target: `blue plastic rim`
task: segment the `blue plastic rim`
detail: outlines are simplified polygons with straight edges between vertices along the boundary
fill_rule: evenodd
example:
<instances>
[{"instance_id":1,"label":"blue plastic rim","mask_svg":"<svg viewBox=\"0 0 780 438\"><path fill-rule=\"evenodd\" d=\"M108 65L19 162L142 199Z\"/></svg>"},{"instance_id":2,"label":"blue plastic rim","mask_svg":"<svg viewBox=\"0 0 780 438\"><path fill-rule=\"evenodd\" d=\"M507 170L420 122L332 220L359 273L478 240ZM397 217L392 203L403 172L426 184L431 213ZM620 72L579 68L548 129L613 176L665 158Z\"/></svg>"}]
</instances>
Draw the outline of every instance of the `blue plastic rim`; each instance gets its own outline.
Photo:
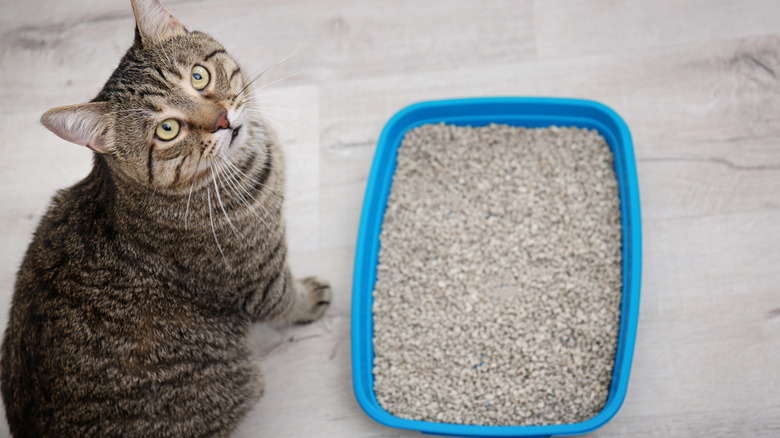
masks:
<instances>
[{"instance_id":1,"label":"blue plastic rim","mask_svg":"<svg viewBox=\"0 0 780 438\"><path fill-rule=\"evenodd\" d=\"M359 404L372 419L386 426L448 436L483 437L542 437L576 435L588 433L604 425L617 413L626 395L635 341L639 306L641 267L641 228L639 195L632 141L627 125L613 110L597 102L585 100L550 98L498 97L460 99L424 102L406 107L391 118L384 128L379 139L367 185L359 229L354 267L352 313L352 358L354 391ZM407 420L393 416L379 405L373 389L373 339L372 294L376 278L379 248L379 236L396 163L397 150L406 131L420 125L440 122L465 126L483 126L492 123L527 127L572 126L597 130L605 139L614 155L614 166L619 187L622 227L622 274L623 282L620 329L612 381L606 406L595 416L583 422L570 424L530 426L477 426Z\"/></svg>"}]
</instances>

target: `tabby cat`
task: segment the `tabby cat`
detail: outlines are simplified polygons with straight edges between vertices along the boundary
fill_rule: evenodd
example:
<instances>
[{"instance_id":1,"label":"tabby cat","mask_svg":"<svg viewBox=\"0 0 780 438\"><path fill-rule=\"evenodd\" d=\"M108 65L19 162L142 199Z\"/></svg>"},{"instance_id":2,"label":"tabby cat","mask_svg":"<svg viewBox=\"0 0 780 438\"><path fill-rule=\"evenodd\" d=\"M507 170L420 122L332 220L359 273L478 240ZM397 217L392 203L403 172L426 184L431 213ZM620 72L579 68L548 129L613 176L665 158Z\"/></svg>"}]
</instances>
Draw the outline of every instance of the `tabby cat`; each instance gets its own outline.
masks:
<instances>
[{"instance_id":1,"label":"tabby cat","mask_svg":"<svg viewBox=\"0 0 780 438\"><path fill-rule=\"evenodd\" d=\"M54 108L43 114L42 123L56 135L95 151L92 173L75 185L58 193L39 225L18 272L8 326L3 339L0 377L8 424L15 437L158 437L227 436L259 398L265 387L249 346L249 331L253 322L310 323L323 315L332 295L328 283L318 278L294 279L289 271L282 208L283 172L282 151L273 132L252 106L252 81L218 42L204 33L188 30L156 0L132 0L136 29L134 42L97 96L89 103Z\"/></svg>"}]
</instances>

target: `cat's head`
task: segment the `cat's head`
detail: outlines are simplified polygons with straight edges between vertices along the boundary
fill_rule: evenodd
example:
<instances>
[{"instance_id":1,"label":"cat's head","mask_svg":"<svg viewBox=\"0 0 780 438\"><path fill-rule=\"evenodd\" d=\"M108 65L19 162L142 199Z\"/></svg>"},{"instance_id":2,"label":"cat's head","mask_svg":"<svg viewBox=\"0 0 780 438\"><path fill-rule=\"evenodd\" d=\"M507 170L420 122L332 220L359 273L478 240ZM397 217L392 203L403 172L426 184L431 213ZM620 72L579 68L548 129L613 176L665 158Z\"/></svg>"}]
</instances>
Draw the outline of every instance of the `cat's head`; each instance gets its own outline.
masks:
<instances>
[{"instance_id":1,"label":"cat's head","mask_svg":"<svg viewBox=\"0 0 780 438\"><path fill-rule=\"evenodd\" d=\"M51 109L42 116L42 123L58 136L91 149L105 156L113 168L140 184L173 192L182 192L191 187L191 182L204 180L209 167L236 154L246 141L248 128L247 107L249 101L247 76L219 43L204 33L188 30L165 9L158 0L131 0L136 20L136 34L134 43L95 99L91 102Z\"/></svg>"}]
</instances>

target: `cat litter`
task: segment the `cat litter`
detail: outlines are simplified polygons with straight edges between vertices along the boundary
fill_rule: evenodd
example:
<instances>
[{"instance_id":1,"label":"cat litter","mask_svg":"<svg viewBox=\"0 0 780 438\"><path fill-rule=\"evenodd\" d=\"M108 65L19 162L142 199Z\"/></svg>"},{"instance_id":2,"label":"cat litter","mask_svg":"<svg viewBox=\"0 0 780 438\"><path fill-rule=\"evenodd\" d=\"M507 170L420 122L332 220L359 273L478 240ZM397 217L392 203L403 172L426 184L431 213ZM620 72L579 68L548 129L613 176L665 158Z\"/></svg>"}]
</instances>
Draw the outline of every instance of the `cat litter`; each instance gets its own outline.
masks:
<instances>
[{"instance_id":1,"label":"cat litter","mask_svg":"<svg viewBox=\"0 0 780 438\"><path fill-rule=\"evenodd\" d=\"M440 124L419 126L406 134L398 151L397 163L383 223L373 307L374 327L374 388L379 405L395 416L415 420L480 425L527 425L577 423L595 416L606 404L614 364L619 326L621 295L621 230L619 198L611 151L597 131L556 127L531 129L498 125L475 128Z\"/></svg>"},{"instance_id":2,"label":"cat litter","mask_svg":"<svg viewBox=\"0 0 780 438\"><path fill-rule=\"evenodd\" d=\"M597 102L569 99L535 98L479 98L424 102L403 109L388 122L380 136L366 192L356 250L352 313L353 382L358 403L372 419L389 426L451 436L545 436L585 434L602 426L614 416L625 398L636 332L641 268L641 228L636 175L630 133L619 115Z\"/></svg>"}]
</instances>

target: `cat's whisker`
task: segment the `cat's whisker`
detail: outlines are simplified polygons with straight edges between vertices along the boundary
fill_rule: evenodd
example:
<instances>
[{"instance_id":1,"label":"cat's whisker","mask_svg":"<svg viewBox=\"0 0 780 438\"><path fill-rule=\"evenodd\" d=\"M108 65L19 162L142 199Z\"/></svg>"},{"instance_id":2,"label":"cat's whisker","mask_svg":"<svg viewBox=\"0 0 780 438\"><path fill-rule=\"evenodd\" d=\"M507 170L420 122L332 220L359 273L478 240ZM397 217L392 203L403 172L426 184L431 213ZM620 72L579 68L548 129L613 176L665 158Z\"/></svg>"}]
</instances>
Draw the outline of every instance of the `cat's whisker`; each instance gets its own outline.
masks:
<instances>
[{"instance_id":1,"label":"cat's whisker","mask_svg":"<svg viewBox=\"0 0 780 438\"><path fill-rule=\"evenodd\" d=\"M134 108L132 109L126 109L107 112L106 114L115 114L129 112L137 112L152 113L154 112L146 108Z\"/></svg>"},{"instance_id":2,"label":"cat's whisker","mask_svg":"<svg viewBox=\"0 0 780 438\"><path fill-rule=\"evenodd\" d=\"M298 130L302 128L309 129L317 124L316 116L309 114L305 114L299 111L293 109L279 108L272 107L265 113L273 116L277 116L288 117Z\"/></svg>"},{"instance_id":3,"label":"cat's whisker","mask_svg":"<svg viewBox=\"0 0 780 438\"><path fill-rule=\"evenodd\" d=\"M294 135L295 131L292 123L288 121L282 121L275 119L267 118L263 116L262 118L265 123L275 131L282 137L289 137ZM261 117L260 115L255 117Z\"/></svg>"},{"instance_id":4,"label":"cat's whisker","mask_svg":"<svg viewBox=\"0 0 780 438\"><path fill-rule=\"evenodd\" d=\"M292 118L273 112L267 112L258 110L247 113L269 125L284 136L293 135L301 129L299 129L302 124L307 124L311 126L315 123L311 118L304 117L299 114L294 115Z\"/></svg>"},{"instance_id":5,"label":"cat's whisker","mask_svg":"<svg viewBox=\"0 0 780 438\"><path fill-rule=\"evenodd\" d=\"M244 238L243 234L238 230L230 218L226 210L225 209L223 201L222 201L217 182L217 178L212 165L211 169L210 167L212 179L214 184L216 196L221 209L229 225L234 232L238 241Z\"/></svg>"},{"instance_id":6,"label":"cat's whisker","mask_svg":"<svg viewBox=\"0 0 780 438\"><path fill-rule=\"evenodd\" d=\"M244 110L251 112L255 112L255 113L259 112L261 113L267 109L282 110L286 111L290 113L294 113L298 114L299 112L293 108L281 106L265 105L260 105L257 107L248 107Z\"/></svg>"},{"instance_id":7,"label":"cat's whisker","mask_svg":"<svg viewBox=\"0 0 780 438\"><path fill-rule=\"evenodd\" d=\"M229 160L225 159L223 161L239 175L245 179L250 180L252 179L247 175L233 163ZM282 195L275 190L275 188L265 184L260 184L261 186L270 191L270 193L279 197ZM270 165L266 168L270 169ZM273 200L278 201L278 198ZM248 195L252 196L251 193Z\"/></svg>"},{"instance_id":8,"label":"cat's whisker","mask_svg":"<svg viewBox=\"0 0 780 438\"><path fill-rule=\"evenodd\" d=\"M281 60L265 68L261 67L255 70L255 71L246 77L249 78L248 83L235 95L239 96L254 82L260 78L266 73L272 69L285 62L296 52L297 48Z\"/></svg>"},{"instance_id":9,"label":"cat's whisker","mask_svg":"<svg viewBox=\"0 0 780 438\"><path fill-rule=\"evenodd\" d=\"M262 110L252 109L247 109L247 113L253 114L261 117L262 118L269 117L267 116L280 118L284 121L291 123L295 123L293 119L278 113L277 111L287 111L287 114L291 117L295 117L305 119L300 112L291 109L287 109L279 107L267 107ZM267 111L270 109L272 111Z\"/></svg>"},{"instance_id":10,"label":"cat's whisker","mask_svg":"<svg viewBox=\"0 0 780 438\"><path fill-rule=\"evenodd\" d=\"M287 101L283 100L270 100L266 97L263 98L258 98L254 99L255 104L256 103L271 103L280 104L287 103ZM262 91L265 92L267 91Z\"/></svg>"},{"instance_id":11,"label":"cat's whisker","mask_svg":"<svg viewBox=\"0 0 780 438\"><path fill-rule=\"evenodd\" d=\"M253 96L252 103L255 109L259 108L263 108L269 105L289 105L291 101L287 100L270 100L261 95L259 96ZM267 90L259 90L262 92L269 91Z\"/></svg>"},{"instance_id":12,"label":"cat's whisker","mask_svg":"<svg viewBox=\"0 0 780 438\"><path fill-rule=\"evenodd\" d=\"M309 66L296 72L284 77L275 80L262 85L252 91L261 91L266 88L273 85L283 81L305 73L310 70Z\"/></svg>"},{"instance_id":13,"label":"cat's whisker","mask_svg":"<svg viewBox=\"0 0 780 438\"><path fill-rule=\"evenodd\" d=\"M227 181L229 185L229 188L233 195L238 198L240 202L246 206L248 210L264 223L263 224L267 226L267 224L265 221L247 200L245 195L239 187L235 184L237 184L231 175L227 171L227 169L222 162L219 162L220 171L225 177L225 181Z\"/></svg>"},{"instance_id":14,"label":"cat's whisker","mask_svg":"<svg viewBox=\"0 0 780 438\"><path fill-rule=\"evenodd\" d=\"M280 110L289 112L299 114L299 111L290 107L282 106L278 106L268 105L261 103L259 107L260 108L249 108L246 110L251 111L257 111L269 109Z\"/></svg>"},{"instance_id":15,"label":"cat's whisker","mask_svg":"<svg viewBox=\"0 0 780 438\"><path fill-rule=\"evenodd\" d=\"M269 70L277 65L278 63L264 69L262 67L255 70L251 75L246 76L250 78L247 83L236 94L237 97L242 95L247 88L255 81L258 79Z\"/></svg>"},{"instance_id":16,"label":"cat's whisker","mask_svg":"<svg viewBox=\"0 0 780 438\"><path fill-rule=\"evenodd\" d=\"M222 161L228 170L228 174L236 184L236 186L242 193L244 198L248 197L257 205L262 209L267 217L271 218L275 217L265 207L266 203L272 204L273 207L281 208L282 203L280 197L271 186L260 184L266 190L267 202L260 202L246 186L245 182L249 182L254 181L239 169L229 160L224 157ZM278 225L275 220L273 225Z\"/></svg>"},{"instance_id":17,"label":"cat's whisker","mask_svg":"<svg viewBox=\"0 0 780 438\"><path fill-rule=\"evenodd\" d=\"M278 113L285 114L292 117L296 117L303 118L301 111L297 108L287 106L275 105L262 105L256 108L247 108L246 111L250 113L257 114L274 113Z\"/></svg>"},{"instance_id":18,"label":"cat's whisker","mask_svg":"<svg viewBox=\"0 0 780 438\"><path fill-rule=\"evenodd\" d=\"M247 83L237 94L240 95L250 86L257 80L261 78L264 74L287 61L297 54L298 51L303 47L304 43L307 38L308 32L304 29L304 37L300 44L289 54L281 60L264 69Z\"/></svg>"},{"instance_id":19,"label":"cat's whisker","mask_svg":"<svg viewBox=\"0 0 780 438\"><path fill-rule=\"evenodd\" d=\"M226 155L220 154L220 158L221 158L229 163L226 164L230 164L232 169L233 168L237 169L241 177L251 179L251 178L242 171L238 170L236 166L235 165L235 164L229 162L229 161L226 157ZM254 166L260 169L271 169L275 167L272 164L269 163L260 165L256 164ZM262 186L270 189L272 188L265 185ZM274 191L274 194L276 194L276 191Z\"/></svg>"},{"instance_id":20,"label":"cat's whisker","mask_svg":"<svg viewBox=\"0 0 780 438\"><path fill-rule=\"evenodd\" d=\"M250 194L245 189L241 189L237 186L238 182L237 182L232 174L228 173L228 168L224 166L224 159L220 162L220 166L226 177L226 180L231 181L230 184L231 190L234 194L247 208L251 212L268 228L268 224L265 220L254 208L249 202L246 198L246 194Z\"/></svg>"},{"instance_id":21,"label":"cat's whisker","mask_svg":"<svg viewBox=\"0 0 780 438\"><path fill-rule=\"evenodd\" d=\"M292 120L279 114L270 113L266 111L257 111L252 113L257 116L271 122L277 122L282 121L287 123L294 124Z\"/></svg>"},{"instance_id":22,"label":"cat's whisker","mask_svg":"<svg viewBox=\"0 0 780 438\"><path fill-rule=\"evenodd\" d=\"M265 88L304 73L310 69L308 67L286 76L264 84L259 87L252 90L246 96L251 96L256 93ZM253 79L239 94L245 90L254 81ZM260 78L258 76L255 80Z\"/></svg>"},{"instance_id":23,"label":"cat's whisker","mask_svg":"<svg viewBox=\"0 0 780 438\"><path fill-rule=\"evenodd\" d=\"M230 265L227 260L225 256L224 252L217 236L217 235L212 214L212 207L210 198L211 196L210 189L207 185L207 197L209 217L212 232L217 246L227 267L230 268Z\"/></svg>"},{"instance_id":24,"label":"cat's whisker","mask_svg":"<svg viewBox=\"0 0 780 438\"><path fill-rule=\"evenodd\" d=\"M251 207L246 200L245 196L242 195L235 185L231 177L228 173L222 159L215 161L215 165L218 169L219 177L224 177L223 180L228 188L232 194L236 197L247 207L255 213L251 208Z\"/></svg>"},{"instance_id":25,"label":"cat's whisker","mask_svg":"<svg viewBox=\"0 0 780 438\"><path fill-rule=\"evenodd\" d=\"M227 159L223 159L223 163L225 164L228 171L227 175L234 181L236 188L240 191L242 198L246 199L248 197L257 205L261 208L267 217L273 218L273 216L264 205L265 203L259 201L246 186L245 181L251 181L251 178L247 177ZM281 208L282 203L281 203L280 198L272 188L266 185L261 185L268 191L267 195L268 203L272 204L274 207ZM275 220L273 225L278 225ZM243 179L239 175L244 175Z\"/></svg>"},{"instance_id":26,"label":"cat's whisker","mask_svg":"<svg viewBox=\"0 0 780 438\"><path fill-rule=\"evenodd\" d=\"M241 183L237 181L234 174L230 173L230 169L225 165L226 159L223 156L219 163L221 171L225 176L230 185L231 190L236 197L267 227L268 225L267 221L263 218L249 202L247 198L247 195L256 201L245 187ZM269 212L260 204L259 204L270 218Z\"/></svg>"},{"instance_id":27,"label":"cat's whisker","mask_svg":"<svg viewBox=\"0 0 780 438\"><path fill-rule=\"evenodd\" d=\"M195 181L198 174L199 166L203 156L202 152L198 159L195 170L192 176L192 180L187 200L184 218L185 230L187 230L188 226L188 218L190 203L194 186Z\"/></svg>"},{"instance_id":28,"label":"cat's whisker","mask_svg":"<svg viewBox=\"0 0 780 438\"><path fill-rule=\"evenodd\" d=\"M162 43L160 41L159 46L160 48L167 59L170 65L175 69L176 66L166 52L164 47Z\"/></svg>"},{"instance_id":29,"label":"cat's whisker","mask_svg":"<svg viewBox=\"0 0 780 438\"><path fill-rule=\"evenodd\" d=\"M247 105L244 107L246 111L250 111L254 112L263 111L270 108L285 111L289 113L294 113L299 114L300 112L297 106L290 103L290 101L272 101L260 99L253 97L251 101L251 105Z\"/></svg>"}]
</instances>

